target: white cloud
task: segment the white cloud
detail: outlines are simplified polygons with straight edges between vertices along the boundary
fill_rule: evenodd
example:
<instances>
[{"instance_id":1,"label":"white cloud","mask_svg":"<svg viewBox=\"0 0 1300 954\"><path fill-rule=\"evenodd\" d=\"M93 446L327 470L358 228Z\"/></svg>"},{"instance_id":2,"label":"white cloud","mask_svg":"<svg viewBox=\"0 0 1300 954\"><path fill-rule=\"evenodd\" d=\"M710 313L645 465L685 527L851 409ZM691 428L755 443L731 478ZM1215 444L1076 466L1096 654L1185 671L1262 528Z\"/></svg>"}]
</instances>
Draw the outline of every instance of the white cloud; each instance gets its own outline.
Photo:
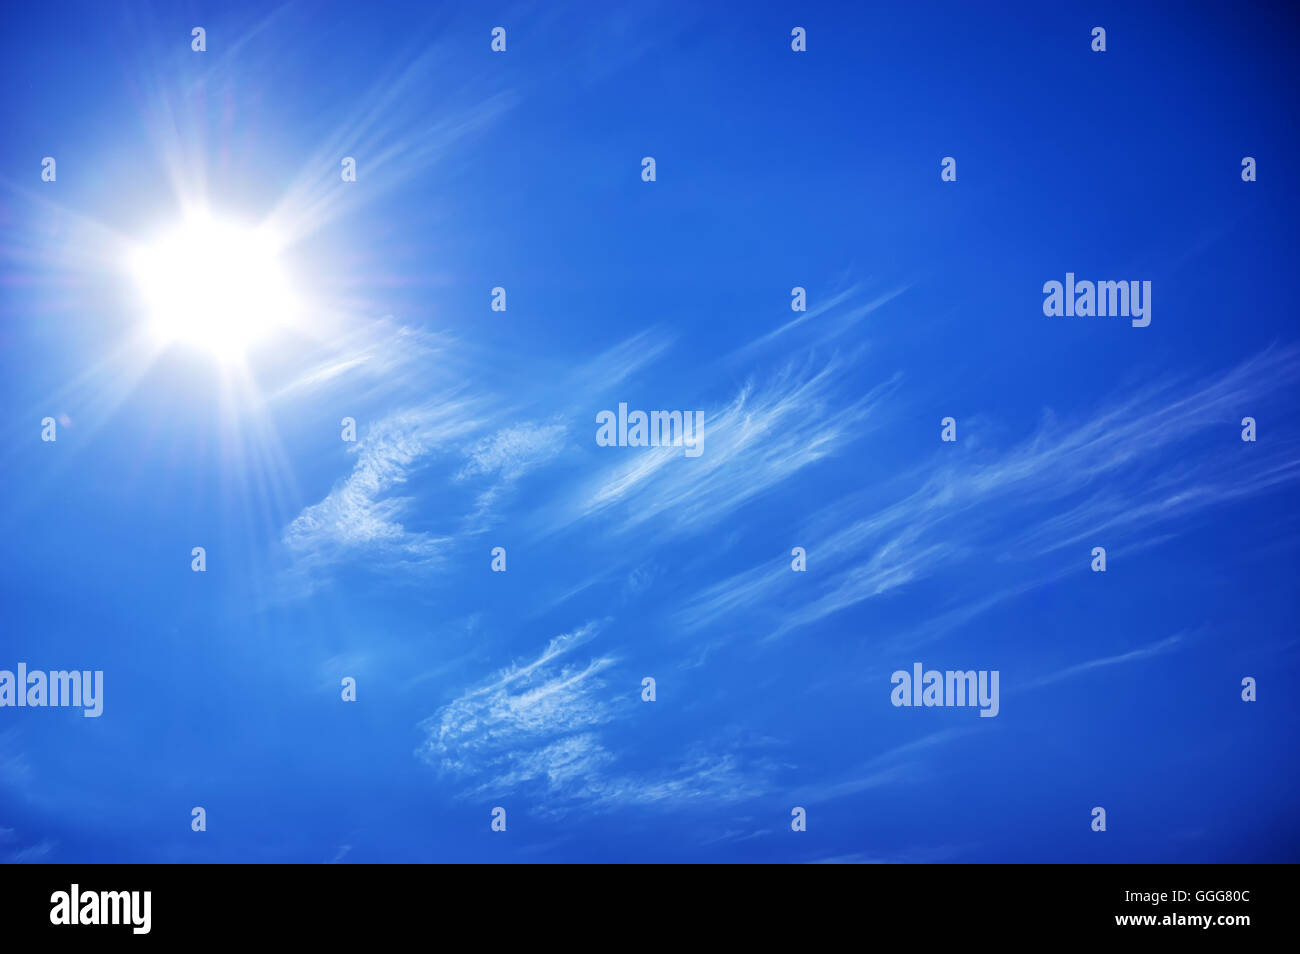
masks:
<instances>
[{"instance_id":1,"label":"white cloud","mask_svg":"<svg viewBox=\"0 0 1300 954\"><path fill-rule=\"evenodd\" d=\"M799 537L823 571L817 578L796 579L783 558L746 570L705 589L677 615L681 625L698 628L769 600L797 585L801 593L816 592L793 606L785 597L772 635L779 635L895 589L971 557L998 559L1009 553L1027 557L1042 556L1104 537L1108 546L1134 548L1152 545L1154 527L1225 501L1261 493L1300 477L1300 448L1284 439L1250 446L1238 441L1237 424L1242 408L1259 408L1275 393L1286 393L1300 375L1296 350L1269 350L1219 376L1188 389L1169 382L1151 385L1078 424L1065 427L1049 416L1032 437L1001 457L972 449L953 462L918 469L910 484L918 489L845 525L845 515L870 510L881 492L873 487L824 508ZM1191 440L1211 428L1219 428L1217 449L1208 453ZM1042 581L1061 574L1057 565L1041 573ZM1179 465L1168 465L1173 446L1179 446ZM1024 588L1005 589L1009 597ZM1007 527L1018 529L1008 541Z\"/></svg>"},{"instance_id":2,"label":"white cloud","mask_svg":"<svg viewBox=\"0 0 1300 954\"><path fill-rule=\"evenodd\" d=\"M466 532L479 532L487 529L499 521L498 511L511 499L516 482L532 471L558 457L564 451L567 428L562 424L522 423L503 428L480 440L466 451L467 461L455 478L460 481L489 478L494 480L477 495L475 508L466 521Z\"/></svg>"},{"instance_id":3,"label":"white cloud","mask_svg":"<svg viewBox=\"0 0 1300 954\"><path fill-rule=\"evenodd\" d=\"M548 462L561 452L567 428L561 424L548 424L524 423L503 428L492 435L482 439L467 452L468 462L458 475L459 480L474 476L495 475L506 481L517 479L536 467Z\"/></svg>"},{"instance_id":4,"label":"white cloud","mask_svg":"<svg viewBox=\"0 0 1300 954\"><path fill-rule=\"evenodd\" d=\"M539 793L538 814L559 814L579 804L589 809L705 802L712 804L753 797L765 791L773 766L732 751L716 752L700 746L689 752L678 768L637 773L616 770L617 758L599 734L636 703L634 693L609 694L601 674L617 662L599 654L581 662L573 659L574 652L595 638L600 626L592 623L552 640L535 660L506 668L483 685L468 691L420 724L426 738L416 754L445 773L464 780L472 794L504 795L528 786Z\"/></svg>"},{"instance_id":5,"label":"white cloud","mask_svg":"<svg viewBox=\"0 0 1300 954\"><path fill-rule=\"evenodd\" d=\"M298 560L298 569L312 570L335 563L346 556L378 555L409 565L427 565L436 561L447 538L407 529L401 521L411 501L393 494L433 452L478 426L469 416L468 404L450 400L393 415L377 423L354 449L356 459L352 473L338 484L322 501L303 510L284 531L283 541Z\"/></svg>"},{"instance_id":6,"label":"white cloud","mask_svg":"<svg viewBox=\"0 0 1300 954\"><path fill-rule=\"evenodd\" d=\"M1068 667L1026 684L1024 688L1037 688L1061 681L1101 668L1149 658L1167 653L1176 649L1182 641L1184 634L1178 634L1129 652L1096 659Z\"/></svg>"},{"instance_id":7,"label":"white cloud","mask_svg":"<svg viewBox=\"0 0 1300 954\"><path fill-rule=\"evenodd\" d=\"M350 558L378 559L390 567L425 568L436 565L454 534L479 533L497 522L518 481L556 458L565 450L568 427L561 419L515 423L484 433L505 412L487 395L465 398L460 390L448 391L441 399L384 416L350 449L356 456L352 471L319 503L306 507L285 529L282 539L294 560L294 572L307 577ZM324 363L304 375L280 393L309 389L338 375L365 372L384 387L406 389L417 368L435 358L448 342L442 337L394 326L380 321ZM417 501L393 493L436 455L454 450L465 458L452 482L465 485L486 477L493 481L476 495L473 506L451 519L442 535L407 528ZM592 393L614 386L666 352L672 340L667 336L644 331L620 343L567 376L561 399L572 404L565 415L572 417Z\"/></svg>"},{"instance_id":8,"label":"white cloud","mask_svg":"<svg viewBox=\"0 0 1300 954\"><path fill-rule=\"evenodd\" d=\"M638 333L608 349L578 369L571 377L569 389L571 393L584 395L601 393L626 381L643 369L663 357L671 349L674 339L670 333L652 328Z\"/></svg>"},{"instance_id":9,"label":"white cloud","mask_svg":"<svg viewBox=\"0 0 1300 954\"><path fill-rule=\"evenodd\" d=\"M331 860L326 863L333 864L341 863L346 856L346 855L350 853L352 846L348 844L344 844L339 847Z\"/></svg>"},{"instance_id":10,"label":"white cloud","mask_svg":"<svg viewBox=\"0 0 1300 954\"><path fill-rule=\"evenodd\" d=\"M38 863L44 863L44 859L48 857L56 847L56 843L48 840L44 840L38 843L24 847L8 854L5 860L11 863L25 864Z\"/></svg>"},{"instance_id":11,"label":"white cloud","mask_svg":"<svg viewBox=\"0 0 1300 954\"><path fill-rule=\"evenodd\" d=\"M840 312L839 307L855 299L861 292L860 286L855 285L833 295L774 330L739 348L733 355L733 359L748 359L756 352L774 343L791 331L813 321L817 330L816 341L826 341L841 334L862 318L872 313L906 292L910 286L898 286L878 295L875 298Z\"/></svg>"},{"instance_id":12,"label":"white cloud","mask_svg":"<svg viewBox=\"0 0 1300 954\"><path fill-rule=\"evenodd\" d=\"M319 319L339 326L337 334L322 329L319 350L308 354L309 365L267 397L267 403L290 397L306 397L314 390L346 378L354 401L362 405L395 389L409 391L428 387L428 370L431 366L444 375L448 356L458 343L446 334L413 328L399 323L390 316L362 321L351 315L336 315Z\"/></svg>"},{"instance_id":13,"label":"white cloud","mask_svg":"<svg viewBox=\"0 0 1300 954\"><path fill-rule=\"evenodd\" d=\"M862 435L864 424L898 382L896 377L852 402L839 401L838 389L847 377L847 362L833 358L824 365L788 366L765 386L745 386L728 406L704 413L703 452L698 458L685 458L682 447L601 448L601 454L614 460L595 479L580 489L567 509L569 521L616 511L622 529L693 531L709 526L746 503L767 492L802 469L833 454Z\"/></svg>"},{"instance_id":14,"label":"white cloud","mask_svg":"<svg viewBox=\"0 0 1300 954\"><path fill-rule=\"evenodd\" d=\"M925 778L925 771L916 758L929 750L970 734L973 730L969 728L956 728L934 732L890 749L847 772L845 776L836 780L807 785L791 793L795 802L825 802L882 786L907 781L915 782Z\"/></svg>"},{"instance_id":15,"label":"white cloud","mask_svg":"<svg viewBox=\"0 0 1300 954\"><path fill-rule=\"evenodd\" d=\"M510 774L528 770L516 752L521 746L556 744L556 737L581 731L610 721L610 706L599 693L605 686L599 675L615 662L611 657L598 656L578 665L569 661L570 653L589 642L599 630L598 624L590 623L574 631L555 638L534 661L509 667L487 683L462 695L420 725L427 737L419 752L423 758L443 769L456 772L489 770L508 780ZM571 760L579 758L581 745L573 742L568 750Z\"/></svg>"}]
</instances>

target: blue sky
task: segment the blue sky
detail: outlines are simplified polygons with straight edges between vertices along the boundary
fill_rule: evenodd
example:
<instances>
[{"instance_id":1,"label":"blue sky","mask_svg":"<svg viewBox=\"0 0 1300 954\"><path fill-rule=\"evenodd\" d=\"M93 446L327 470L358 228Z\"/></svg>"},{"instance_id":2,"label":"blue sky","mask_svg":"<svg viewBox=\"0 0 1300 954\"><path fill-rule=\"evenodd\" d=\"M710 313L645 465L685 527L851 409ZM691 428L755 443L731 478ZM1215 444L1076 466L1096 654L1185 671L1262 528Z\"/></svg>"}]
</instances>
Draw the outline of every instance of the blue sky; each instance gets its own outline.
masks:
<instances>
[{"instance_id":1,"label":"blue sky","mask_svg":"<svg viewBox=\"0 0 1300 954\"><path fill-rule=\"evenodd\" d=\"M84 4L13 10L0 63L10 98L0 176L4 472L0 565L6 616L0 668L104 670L104 711L0 708L0 857L12 862L557 861L1245 862L1297 860L1297 504L1300 350L1294 312L1295 21L1285 8L1110 4L704 5ZM305 312L231 365L193 348L141 349L141 307L121 255L201 201L230 220L275 223ZM596 414L618 407L704 410L704 451L596 446ZM1000 671L1001 711L890 705L891 672L928 668ZM1044 281L1151 280L1152 324L1043 315ZM957 182L940 182L941 157L957 158ZM1242 156L1258 159L1258 182L1240 180ZM491 27L507 28L507 52L489 50ZM792 27L807 28L808 52L790 51ZM44 416L60 421L57 442L39 440ZM191 547L206 547L207 572L191 573ZM793 286L807 288L808 312L790 311ZM807 808L808 831L791 832L792 807ZM357 158L357 182L340 181L343 156ZM1257 418L1258 441L1240 440L1242 417ZM207 809L208 831L190 831L192 807ZM508 810L507 832L489 830L494 806ZM790 570L793 546L807 548L807 572ZM57 181L40 181L43 156L57 158ZM656 157L657 181L641 181L641 157ZM496 285L508 289L507 311L488 308ZM1258 679L1258 702L1241 701L1245 676ZM1089 829L1094 805L1107 809L1106 832ZM939 440L945 416L957 419L958 441ZM357 679L357 702L340 700L342 678ZM508 550L507 572L490 571L495 546ZM1107 548L1107 572L1088 568L1097 545Z\"/></svg>"}]
</instances>

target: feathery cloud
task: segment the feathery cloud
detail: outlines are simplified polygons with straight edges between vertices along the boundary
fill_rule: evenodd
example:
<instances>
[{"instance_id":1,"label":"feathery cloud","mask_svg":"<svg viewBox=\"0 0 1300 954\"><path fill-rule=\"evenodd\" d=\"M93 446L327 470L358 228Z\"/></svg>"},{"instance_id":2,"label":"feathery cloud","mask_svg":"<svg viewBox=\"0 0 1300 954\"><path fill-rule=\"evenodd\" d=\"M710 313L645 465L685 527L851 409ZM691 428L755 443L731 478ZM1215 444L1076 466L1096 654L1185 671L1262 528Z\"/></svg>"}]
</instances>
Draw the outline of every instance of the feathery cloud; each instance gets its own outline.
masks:
<instances>
[{"instance_id":1,"label":"feathery cloud","mask_svg":"<svg viewBox=\"0 0 1300 954\"><path fill-rule=\"evenodd\" d=\"M630 454L619 448L608 453L617 459L579 491L567 510L571 521L614 511L623 530L693 532L707 528L746 503L773 489L798 471L833 454L862 434L863 426L897 384L896 376L853 401L840 403L837 399L848 374L848 362L834 357L819 368L808 360L802 366L788 365L764 386L746 385L728 406L704 414L703 454L696 458L684 458L681 447L638 448Z\"/></svg>"},{"instance_id":2,"label":"feathery cloud","mask_svg":"<svg viewBox=\"0 0 1300 954\"><path fill-rule=\"evenodd\" d=\"M348 556L379 556L410 565L428 565L436 561L447 538L408 529L401 522L410 500L393 494L429 455L478 426L469 416L470 407L464 401L448 400L393 415L374 425L364 439L352 449L356 459L352 473L333 488L322 501L303 510L284 531L283 542L298 560L298 569L309 571L326 567Z\"/></svg>"},{"instance_id":3,"label":"feathery cloud","mask_svg":"<svg viewBox=\"0 0 1300 954\"><path fill-rule=\"evenodd\" d=\"M1244 452L1205 453L1192 440L1208 428L1223 428L1222 440L1236 450L1236 420L1242 407L1256 407L1294 385L1300 374L1300 354L1294 349L1270 349L1219 376L1188 388L1175 382L1155 383L1076 425L1062 425L1049 416L1031 438L1003 455L975 451L955 462L916 470L913 492L881 507L875 487L824 507L800 538L810 540L809 555L828 570L815 579L794 581L783 558L737 573L703 590L676 617L682 626L698 628L786 592L797 582L802 593L815 592L796 603L781 596L781 618L773 622L773 635L778 636L971 558L1041 557L1105 534L1111 546L1150 546L1153 528L1225 501L1261 493L1300 477L1300 447L1286 441L1241 446ZM1183 448L1183 466L1168 468L1168 449L1175 444ZM868 515L845 524L844 514L873 509ZM1059 565L1040 573L1042 582L1060 574ZM1022 528L1012 541L1004 537L1007 526ZM1057 513L1045 519L1037 515L1054 508ZM1009 596L1024 591L1019 587L1003 591Z\"/></svg>"}]
</instances>

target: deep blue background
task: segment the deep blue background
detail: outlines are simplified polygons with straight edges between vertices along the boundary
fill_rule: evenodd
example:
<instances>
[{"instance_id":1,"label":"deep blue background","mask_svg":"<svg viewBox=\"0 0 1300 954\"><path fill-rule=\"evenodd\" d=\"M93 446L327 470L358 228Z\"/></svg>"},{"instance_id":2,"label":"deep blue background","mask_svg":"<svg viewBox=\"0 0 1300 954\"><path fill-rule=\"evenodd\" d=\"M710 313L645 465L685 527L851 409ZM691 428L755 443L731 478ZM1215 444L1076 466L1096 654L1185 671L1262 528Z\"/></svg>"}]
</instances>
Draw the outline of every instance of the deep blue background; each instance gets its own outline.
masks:
<instances>
[{"instance_id":1,"label":"deep blue background","mask_svg":"<svg viewBox=\"0 0 1300 954\"><path fill-rule=\"evenodd\" d=\"M37 861L1296 861L1298 371L1294 297L1296 19L1289 8L1210 4L546 4L144 4L27 4L7 11L0 67L8 105L0 141L3 316L0 337L2 667L104 669L105 716L52 709L0 709L0 856ZM294 231L293 267L314 306L312 334L278 338L237 381L202 355L171 351L146 364L122 353L140 318L114 251L176 218L181 200L201 196L232 217L277 216ZM402 532L436 538L437 558L414 562L401 544L293 538L294 519L338 490L356 463L337 422L355 416L363 443L384 454L384 423L442 411L461 427L422 436L395 495ZM706 409L705 477L693 490L676 458L593 513L586 508L646 451L595 447L594 416L624 400L633 408ZM559 704L511 694L457 739L458 766L421 757L422 725L589 622L599 631L529 683ZM1001 670L1001 715L890 706L889 672L925 666ZM1044 317L1041 285L1065 275L1153 281L1152 323ZM503 433L536 434L512 475L465 471L477 447ZM700 612L702 595L770 571L773 579L720 615ZM792 285L807 287L811 309L843 302L784 332ZM562 772L520 768L560 743L581 749ZM362 355L368 362L312 384L303 375ZM881 519L832 557L836 531ZM67 415L55 445L38 440L45 415ZM835 418L886 382L869 415ZM745 416L773 430L733 447ZM807 575L787 572L793 545L809 548ZM1088 572L1091 546L1108 547L1108 573ZM340 677L358 678L359 702L339 701ZM340 157L358 158L358 183L339 181ZM208 547L208 573L189 572L193 545ZM487 569L495 545L510 551L506 575ZM938 441L945 415L958 418L958 444ZM487 309L492 286L508 287L508 311ZM818 460L794 461L822 433L830 436ZM495 805L510 812L505 836L487 827ZM658 702L639 701L642 676L658 678ZM789 831L793 805L808 808L808 832ZM957 157L958 182L940 182L941 157ZM1242 677L1259 679L1259 702L1240 701ZM1244 415L1260 422L1255 445L1238 439ZM207 807L208 832L190 832L192 806ZM1258 159L1258 182L1240 181L1242 156ZM207 28L207 53L189 50L193 25ZM489 51L495 25L508 28L507 53ZM789 50L794 25L808 29L808 52ZM40 182L45 155L58 158L58 182ZM657 158L658 181L640 181L643 155ZM1096 805L1109 814L1104 835L1088 828ZM1109 33L1106 53L1089 49L1096 25ZM879 569L906 564L878 593ZM645 360L624 378L617 355ZM483 520L478 494L500 489ZM745 412L724 412L748 384Z\"/></svg>"}]
</instances>

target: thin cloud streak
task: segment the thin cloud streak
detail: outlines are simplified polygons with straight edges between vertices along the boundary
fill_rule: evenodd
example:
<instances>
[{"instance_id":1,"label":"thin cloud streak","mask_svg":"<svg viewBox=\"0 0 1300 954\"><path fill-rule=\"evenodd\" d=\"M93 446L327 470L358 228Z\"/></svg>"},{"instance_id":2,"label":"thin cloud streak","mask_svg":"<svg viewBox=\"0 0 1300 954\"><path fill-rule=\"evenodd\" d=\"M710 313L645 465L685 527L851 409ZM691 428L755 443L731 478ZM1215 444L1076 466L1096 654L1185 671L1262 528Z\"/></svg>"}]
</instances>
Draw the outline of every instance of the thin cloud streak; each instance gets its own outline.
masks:
<instances>
[{"instance_id":1,"label":"thin cloud streak","mask_svg":"<svg viewBox=\"0 0 1300 954\"><path fill-rule=\"evenodd\" d=\"M993 559L1009 551L1028 558L1042 557L1105 532L1109 544L1119 547L1139 533L1149 537L1152 527L1223 502L1265 492L1300 477L1300 449L1289 443L1242 445L1250 461L1216 453L1174 472L1160 471L1157 452L1215 426L1227 430L1222 440L1233 441L1239 408L1259 406L1296 383L1300 368L1296 349L1270 349L1223 374L1179 394L1172 383L1151 386L1074 427L1063 428L1049 417L1030 440L988 464L970 459L916 470L918 490L844 527L842 514L867 508L875 489L845 498L822 510L811 524L829 529L801 534L811 557L826 567L845 567L825 574L818 593L791 610L791 600L782 600L782 619L773 625L773 638L971 558ZM769 600L795 586L785 558L775 558L704 589L675 616L680 625L695 629ZM1084 491L1100 479L1124 488L1124 492L1098 491L1045 521L1033 516ZM1010 545L1001 534L1007 525L1027 527ZM1042 574L1047 578L1062 571L1055 565ZM1140 537L1130 544L1141 547L1148 542Z\"/></svg>"},{"instance_id":2,"label":"thin cloud streak","mask_svg":"<svg viewBox=\"0 0 1300 954\"><path fill-rule=\"evenodd\" d=\"M1174 650L1182 643L1185 634L1179 633L1144 647L1117 655L1095 659L1060 670L1024 685L1025 689L1037 688L1069 679L1102 668L1145 659L1164 654Z\"/></svg>"},{"instance_id":3,"label":"thin cloud streak","mask_svg":"<svg viewBox=\"0 0 1300 954\"><path fill-rule=\"evenodd\" d=\"M631 455L623 448L602 448L618 460L578 492L567 508L567 523L614 511L618 514L618 526L622 531L695 532L711 526L741 506L767 492L802 469L832 455L860 436L864 427L899 382L896 376L851 403L837 406L834 394L848 376L848 362L833 357L819 368L807 360L802 367L789 365L764 386L746 385L726 408L704 412L703 452L698 458L684 458L682 447L637 448Z\"/></svg>"}]
</instances>

